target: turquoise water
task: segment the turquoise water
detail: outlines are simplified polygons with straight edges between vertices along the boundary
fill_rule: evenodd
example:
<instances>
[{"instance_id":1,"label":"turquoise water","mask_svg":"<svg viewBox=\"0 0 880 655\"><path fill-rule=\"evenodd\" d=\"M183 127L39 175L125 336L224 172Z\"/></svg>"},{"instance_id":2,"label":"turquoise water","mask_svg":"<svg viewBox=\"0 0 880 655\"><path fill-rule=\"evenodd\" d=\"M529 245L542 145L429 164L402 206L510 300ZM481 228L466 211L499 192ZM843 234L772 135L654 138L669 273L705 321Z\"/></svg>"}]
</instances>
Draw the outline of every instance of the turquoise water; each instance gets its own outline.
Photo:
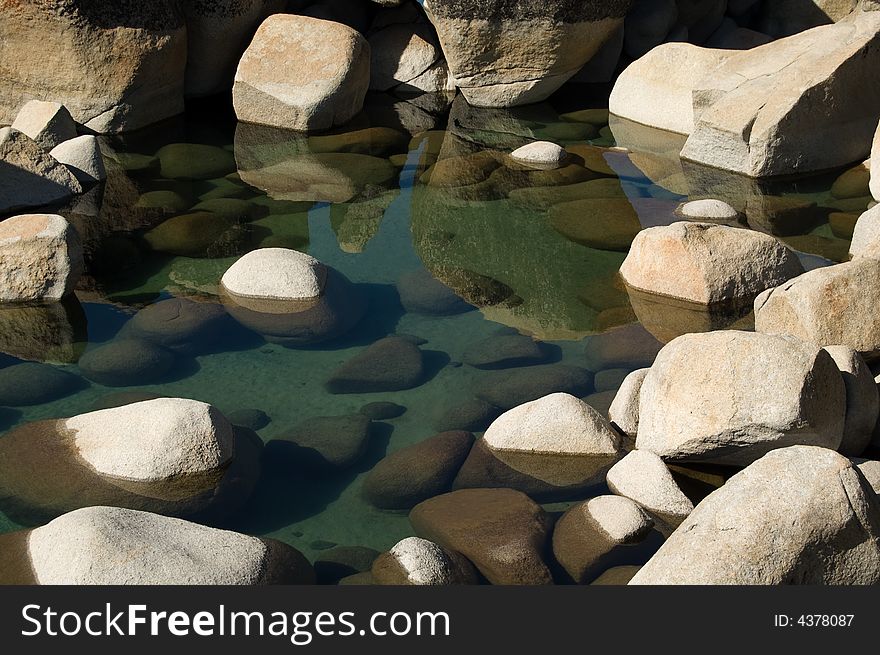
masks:
<instances>
[{"instance_id":1,"label":"turquoise water","mask_svg":"<svg viewBox=\"0 0 880 655\"><path fill-rule=\"evenodd\" d=\"M386 400L407 408L400 417L375 422L367 452L348 469L318 474L267 466L244 510L218 521L225 527L284 540L313 558L329 545L361 545L383 550L412 533L405 512L374 509L360 493L365 475L384 455L432 436L444 411L471 401L478 390L497 385L499 370L482 370L464 362L469 347L500 332L525 334L547 344L543 364L576 366L601 374L583 396L604 411L624 373L648 364L657 346L684 331L733 326L748 329L749 316L711 316L694 308L630 299L616 273L637 230L677 220L673 210L686 198L720 197L744 212L741 226L773 233L799 251L810 268L845 259L853 222L869 201L859 185L831 193L840 171L808 179L761 185L713 171L683 167L676 157L678 136L645 134L642 127L609 124L600 99L591 106L562 98L556 103L510 111L473 109L456 101L449 113L372 98L363 117L333 135L311 138L237 124L215 108L194 107L186 117L128 137L105 141L111 179L77 206L60 209L80 230L87 250L87 269L72 307L64 317L2 309L0 354L0 398L4 371L19 360L45 360L81 379L68 395L35 405L0 407L0 429L7 430L30 421L75 415L107 403L111 393L132 392L190 398L212 403L226 413L259 408L271 421L256 431L265 443L312 417L354 415L367 403ZM77 358L113 341L137 311L176 296L219 306L218 279L235 258L257 247L282 246L302 249L346 276L368 305L364 319L338 339L300 347L272 342L230 319L218 324L217 342L195 356L175 354L173 368L149 385L133 378L116 387L87 380ZM324 386L334 369L392 333L419 337L427 368L421 385L402 391L332 395ZM397 282L415 274L417 292L433 277L472 305L469 311L441 317L404 308ZM565 144L581 158L560 171L529 171L509 162L503 154L531 140L544 138ZM34 524L20 513L0 514L0 531L10 531ZM542 370L520 366L508 369L539 385ZM559 510L579 497L549 507Z\"/></svg>"}]
</instances>

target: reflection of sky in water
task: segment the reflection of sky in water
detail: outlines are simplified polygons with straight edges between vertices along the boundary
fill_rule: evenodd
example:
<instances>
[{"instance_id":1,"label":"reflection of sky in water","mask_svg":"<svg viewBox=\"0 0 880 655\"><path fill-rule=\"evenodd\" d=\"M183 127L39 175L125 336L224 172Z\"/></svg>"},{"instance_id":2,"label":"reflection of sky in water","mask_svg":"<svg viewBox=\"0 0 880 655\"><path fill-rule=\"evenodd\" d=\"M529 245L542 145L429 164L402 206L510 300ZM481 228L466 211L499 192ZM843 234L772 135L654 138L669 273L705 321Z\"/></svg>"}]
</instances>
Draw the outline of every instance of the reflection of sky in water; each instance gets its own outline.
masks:
<instances>
[{"instance_id":1,"label":"reflection of sky in water","mask_svg":"<svg viewBox=\"0 0 880 655\"><path fill-rule=\"evenodd\" d=\"M216 281L236 256L262 245L293 243L344 274L369 301L367 317L339 341L296 348L273 343L230 323L213 351L193 357L177 356L176 368L161 383L114 388L93 384L67 397L31 406L0 409L0 430L23 422L82 413L122 390L206 400L226 412L258 408L272 419L258 434L266 442L311 417L352 415L368 402L390 401L408 408L403 416L381 422L363 459L351 469L327 475L265 475L245 512L227 521L230 528L287 540L313 558L325 542L386 548L412 532L405 515L371 508L359 492L365 475L384 454L431 437L442 413L472 401L481 388L504 392L501 373L539 387L548 367L485 371L462 362L473 345L510 328L554 344L544 365L586 367L609 381L644 365L656 341L637 325L637 316L616 274L629 241L639 228L673 222L675 206L684 198L721 197L744 213L746 226L775 234L800 251L811 267L846 257L848 217L864 209L867 199L835 199L829 192L834 175L770 186L683 165L662 139L639 151L638 132L615 124L613 138L631 151L605 150L600 154L609 172L592 171L577 162L565 173L525 171L511 164L503 154L530 140L570 135L572 145L610 147L615 143L606 124L589 127L547 104L513 111L464 109L456 102L449 131L438 146L438 132L430 132L395 150L360 143L377 158L405 155L405 163L388 185L357 187L350 203L283 206L233 179L231 195L256 207L272 206L274 213L234 224L207 247L214 258L176 256L154 250L156 217L142 224L128 222L143 211L132 207L146 191L173 191L195 204L198 196L231 183L217 177L212 183L163 179L156 168L118 177L99 217L70 216L76 225L85 226L92 267L78 294L88 322L89 351L114 340L137 310L176 295L216 303ZM440 366L423 385L404 391L334 395L323 387L332 371L382 337L394 333L418 336ZM395 285L402 275L425 270L479 307L477 311L439 317L403 310ZM173 141L210 144L231 149L233 125L191 117L187 122L140 133L113 145L118 151L149 156ZM588 205L604 209L582 215L554 207L559 199L577 189L609 189L621 202ZM18 339L63 338L64 325L35 324L24 318L16 326ZM403 145L411 140L402 125L377 110L368 124L392 126ZM585 395L597 407L607 406L614 388L601 388ZM331 184L345 183L344 174L319 168ZM13 530L17 525L0 514L0 529ZM184 229L171 239L193 240L195 236ZM6 344L4 349L21 353L22 343ZM298 169L292 168L284 179L296 183ZM300 138L296 143L308 161L309 151ZM75 363L60 368L79 375ZM427 173L435 157L442 163Z\"/></svg>"}]
</instances>

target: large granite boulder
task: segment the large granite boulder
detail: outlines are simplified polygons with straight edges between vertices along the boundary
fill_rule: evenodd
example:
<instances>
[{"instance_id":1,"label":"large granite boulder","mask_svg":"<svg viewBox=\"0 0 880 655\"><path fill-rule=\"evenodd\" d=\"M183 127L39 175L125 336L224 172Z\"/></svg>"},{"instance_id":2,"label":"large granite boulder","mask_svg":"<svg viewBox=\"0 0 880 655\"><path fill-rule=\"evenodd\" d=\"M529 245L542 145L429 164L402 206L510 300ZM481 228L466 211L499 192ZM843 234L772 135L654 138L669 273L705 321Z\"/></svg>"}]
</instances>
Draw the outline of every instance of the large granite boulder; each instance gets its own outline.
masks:
<instances>
[{"instance_id":1,"label":"large granite boulder","mask_svg":"<svg viewBox=\"0 0 880 655\"><path fill-rule=\"evenodd\" d=\"M136 2L129 0L55 0L51 2L14 2L5 4L0 31L0 79L5 81L0 92L0 123L10 123L22 105L30 99L43 99L62 103L77 122L97 132L130 131L183 112L183 77L186 64L186 31L183 18L175 1Z\"/></svg>"},{"instance_id":2,"label":"large granite boulder","mask_svg":"<svg viewBox=\"0 0 880 655\"><path fill-rule=\"evenodd\" d=\"M0 536L7 565L0 574L0 581L7 584L88 585L213 585L309 584L314 582L314 570L299 551L281 542L208 527L151 513L106 506L93 506L70 512L37 529Z\"/></svg>"},{"instance_id":3,"label":"large granite boulder","mask_svg":"<svg viewBox=\"0 0 880 655\"><path fill-rule=\"evenodd\" d=\"M425 0L425 9L435 26L455 84L473 106L503 107L534 103L545 99L582 68L617 30L631 4L630 0L554 0L538 5L530 0Z\"/></svg>"},{"instance_id":4,"label":"large granite boulder","mask_svg":"<svg viewBox=\"0 0 880 655\"><path fill-rule=\"evenodd\" d=\"M302 131L326 129L347 122L361 110L370 79L370 48L364 37L354 30L342 24L304 16L277 14L265 19L238 65L233 90L233 102L238 119L245 122L282 127Z\"/></svg>"},{"instance_id":5,"label":"large granite boulder","mask_svg":"<svg viewBox=\"0 0 880 655\"><path fill-rule=\"evenodd\" d=\"M769 453L733 477L722 487L704 499L644 567L635 575L630 584L699 584L772 585L795 584L830 585L877 584L880 580L880 507L872 488L850 460L830 450L807 446L794 446Z\"/></svg>"},{"instance_id":6,"label":"large granite boulder","mask_svg":"<svg viewBox=\"0 0 880 655\"><path fill-rule=\"evenodd\" d=\"M816 445L837 450L842 441L846 408L845 387L837 366L829 354L819 348L793 339L738 331L720 331L685 335L670 342L660 353L643 382L640 394L637 448L653 452L665 459L746 466L771 450L792 445Z\"/></svg>"}]
</instances>

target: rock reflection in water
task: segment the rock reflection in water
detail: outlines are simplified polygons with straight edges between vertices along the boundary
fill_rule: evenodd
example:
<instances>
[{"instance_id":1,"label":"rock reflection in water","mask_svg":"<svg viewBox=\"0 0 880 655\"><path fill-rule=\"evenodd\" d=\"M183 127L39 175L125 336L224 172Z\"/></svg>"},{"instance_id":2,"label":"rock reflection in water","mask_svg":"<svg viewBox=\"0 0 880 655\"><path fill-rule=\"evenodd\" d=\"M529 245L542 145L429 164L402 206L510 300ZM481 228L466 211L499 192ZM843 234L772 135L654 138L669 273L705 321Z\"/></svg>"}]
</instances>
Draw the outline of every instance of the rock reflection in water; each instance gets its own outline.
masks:
<instances>
[{"instance_id":1,"label":"rock reflection in water","mask_svg":"<svg viewBox=\"0 0 880 655\"><path fill-rule=\"evenodd\" d=\"M84 352L88 339L87 319L82 307L76 297L71 295L59 302L39 305L4 306L0 307L0 351L22 360L50 363L75 363Z\"/></svg>"}]
</instances>

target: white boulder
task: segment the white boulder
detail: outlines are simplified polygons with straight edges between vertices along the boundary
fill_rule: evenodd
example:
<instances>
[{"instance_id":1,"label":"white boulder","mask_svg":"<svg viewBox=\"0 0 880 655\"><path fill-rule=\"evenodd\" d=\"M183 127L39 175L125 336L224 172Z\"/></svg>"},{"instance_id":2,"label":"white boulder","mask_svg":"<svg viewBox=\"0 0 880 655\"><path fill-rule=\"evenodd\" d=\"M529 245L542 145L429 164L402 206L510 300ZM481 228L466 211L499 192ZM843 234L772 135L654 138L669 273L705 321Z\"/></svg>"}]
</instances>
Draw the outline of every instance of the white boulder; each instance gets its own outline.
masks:
<instances>
[{"instance_id":1,"label":"white boulder","mask_svg":"<svg viewBox=\"0 0 880 655\"><path fill-rule=\"evenodd\" d=\"M22 107L12 124L12 128L25 134L35 141L44 150L49 151L64 142L77 137L77 131L76 124L67 109L61 103L36 100L31 100Z\"/></svg>"},{"instance_id":2,"label":"white boulder","mask_svg":"<svg viewBox=\"0 0 880 655\"><path fill-rule=\"evenodd\" d=\"M98 140L94 135L83 135L66 141L55 147L50 151L50 155L70 169L73 174L80 182L93 183L105 180L107 176L103 158Z\"/></svg>"},{"instance_id":3,"label":"white boulder","mask_svg":"<svg viewBox=\"0 0 880 655\"><path fill-rule=\"evenodd\" d=\"M642 450L633 450L609 470L606 479L609 488L613 493L630 499L646 509L650 514L657 518L659 525L668 532L675 529L694 509L693 503L681 490L667 467L658 455Z\"/></svg>"},{"instance_id":4,"label":"white boulder","mask_svg":"<svg viewBox=\"0 0 880 655\"><path fill-rule=\"evenodd\" d=\"M443 586L449 585L477 584L478 576L475 568L464 556L456 552L447 550L435 543L418 537L408 537L395 544L389 551L379 556L373 563L371 573L376 584L389 585Z\"/></svg>"},{"instance_id":5,"label":"white boulder","mask_svg":"<svg viewBox=\"0 0 880 655\"><path fill-rule=\"evenodd\" d=\"M526 165L544 169L551 168L559 168L567 158L568 154L565 149L558 145L547 141L539 141L527 144L513 151L510 156L516 161Z\"/></svg>"},{"instance_id":6,"label":"white boulder","mask_svg":"<svg viewBox=\"0 0 880 655\"><path fill-rule=\"evenodd\" d=\"M276 300L312 300L321 296L327 276L327 269L321 262L306 254L295 250L282 248L265 248L252 251L239 259L225 272L221 280L222 286L228 293L245 298L262 298Z\"/></svg>"}]
</instances>

